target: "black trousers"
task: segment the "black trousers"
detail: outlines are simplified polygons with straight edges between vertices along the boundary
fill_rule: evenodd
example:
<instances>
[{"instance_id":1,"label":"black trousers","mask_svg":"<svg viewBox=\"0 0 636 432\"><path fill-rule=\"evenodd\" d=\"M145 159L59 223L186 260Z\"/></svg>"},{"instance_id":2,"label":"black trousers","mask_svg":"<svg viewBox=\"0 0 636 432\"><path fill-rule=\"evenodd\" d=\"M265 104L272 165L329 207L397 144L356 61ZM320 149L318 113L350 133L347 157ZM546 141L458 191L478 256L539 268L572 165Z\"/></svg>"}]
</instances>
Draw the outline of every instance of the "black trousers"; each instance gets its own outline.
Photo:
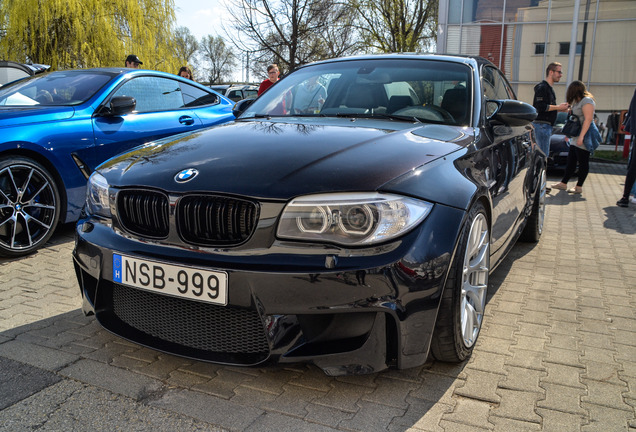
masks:
<instances>
[{"instance_id":1,"label":"black trousers","mask_svg":"<svg viewBox=\"0 0 636 432\"><path fill-rule=\"evenodd\" d=\"M625 198L629 198L630 193L634 183L636 180L636 143L632 143L632 145L626 178L625 183L623 197Z\"/></svg>"},{"instance_id":2,"label":"black trousers","mask_svg":"<svg viewBox=\"0 0 636 432\"><path fill-rule=\"evenodd\" d=\"M571 143L569 149L564 177L561 181L567 183L574 173L578 164L579 169L578 172L578 177L577 186L582 187L585 180L589 172L589 166L590 152L582 149Z\"/></svg>"}]
</instances>

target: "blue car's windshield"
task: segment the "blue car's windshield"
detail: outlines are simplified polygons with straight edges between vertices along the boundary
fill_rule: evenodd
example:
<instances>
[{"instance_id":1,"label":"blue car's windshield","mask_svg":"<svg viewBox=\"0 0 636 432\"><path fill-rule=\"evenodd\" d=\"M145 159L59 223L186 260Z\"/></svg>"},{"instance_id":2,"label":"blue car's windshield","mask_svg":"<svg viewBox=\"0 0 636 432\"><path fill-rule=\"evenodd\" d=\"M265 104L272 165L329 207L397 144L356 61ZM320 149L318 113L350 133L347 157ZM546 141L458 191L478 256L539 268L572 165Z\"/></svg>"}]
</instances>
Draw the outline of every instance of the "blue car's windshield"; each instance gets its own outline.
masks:
<instances>
[{"instance_id":1,"label":"blue car's windshield","mask_svg":"<svg viewBox=\"0 0 636 432\"><path fill-rule=\"evenodd\" d=\"M105 84L113 77L107 74L82 71L60 71L41 76L21 80L0 88L0 106L29 106L44 105L65 106L81 104L89 99Z\"/></svg>"},{"instance_id":2,"label":"blue car's windshield","mask_svg":"<svg viewBox=\"0 0 636 432\"><path fill-rule=\"evenodd\" d=\"M301 68L278 82L246 109L240 118L275 116L367 117L457 125L468 125L471 119L472 89L471 69L465 64L413 58L415 59L361 59L322 63Z\"/></svg>"}]
</instances>

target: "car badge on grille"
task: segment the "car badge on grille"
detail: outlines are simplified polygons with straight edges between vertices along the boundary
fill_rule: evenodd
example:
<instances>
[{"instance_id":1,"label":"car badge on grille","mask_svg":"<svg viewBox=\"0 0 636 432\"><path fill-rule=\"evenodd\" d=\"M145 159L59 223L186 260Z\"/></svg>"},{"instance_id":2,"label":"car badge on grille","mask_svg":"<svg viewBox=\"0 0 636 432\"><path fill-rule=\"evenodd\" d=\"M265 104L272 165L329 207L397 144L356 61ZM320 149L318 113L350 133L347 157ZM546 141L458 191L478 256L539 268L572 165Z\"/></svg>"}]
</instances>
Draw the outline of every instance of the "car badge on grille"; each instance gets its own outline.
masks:
<instances>
[{"instance_id":1,"label":"car badge on grille","mask_svg":"<svg viewBox=\"0 0 636 432\"><path fill-rule=\"evenodd\" d=\"M183 170L176 174L175 179L175 181L179 183L183 183L191 180L198 175L199 171L193 168L189 168Z\"/></svg>"}]
</instances>

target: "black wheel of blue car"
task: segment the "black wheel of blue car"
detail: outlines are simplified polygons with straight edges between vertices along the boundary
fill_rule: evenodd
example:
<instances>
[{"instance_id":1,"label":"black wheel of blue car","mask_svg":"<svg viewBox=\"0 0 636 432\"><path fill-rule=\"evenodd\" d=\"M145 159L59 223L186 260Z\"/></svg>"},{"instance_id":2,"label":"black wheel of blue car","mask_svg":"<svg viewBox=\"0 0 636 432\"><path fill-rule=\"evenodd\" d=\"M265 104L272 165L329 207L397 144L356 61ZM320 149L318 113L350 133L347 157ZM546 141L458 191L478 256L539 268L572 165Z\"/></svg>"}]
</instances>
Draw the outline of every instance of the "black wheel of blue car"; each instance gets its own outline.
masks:
<instances>
[{"instance_id":1,"label":"black wheel of blue car","mask_svg":"<svg viewBox=\"0 0 636 432\"><path fill-rule=\"evenodd\" d=\"M483 205L478 203L469 212L466 224L462 230L459 245L443 293L437 320L431 345L431 352L437 360L449 362L461 362L470 356L472 352L481 328L485 306L490 268L490 239L488 219Z\"/></svg>"},{"instance_id":2,"label":"black wheel of blue car","mask_svg":"<svg viewBox=\"0 0 636 432\"><path fill-rule=\"evenodd\" d=\"M56 183L50 173L39 163L31 159L20 157L12 157L0 161L0 255L7 257L15 257L29 254L42 246L51 237L58 223L60 211L60 198Z\"/></svg>"},{"instance_id":3,"label":"black wheel of blue car","mask_svg":"<svg viewBox=\"0 0 636 432\"><path fill-rule=\"evenodd\" d=\"M544 222L545 213L546 187L547 182L546 177L546 170L542 169L539 176L539 182L538 187L533 204L532 211L528 218L526 225L520 236L520 240L526 242L538 242L542 233Z\"/></svg>"}]
</instances>

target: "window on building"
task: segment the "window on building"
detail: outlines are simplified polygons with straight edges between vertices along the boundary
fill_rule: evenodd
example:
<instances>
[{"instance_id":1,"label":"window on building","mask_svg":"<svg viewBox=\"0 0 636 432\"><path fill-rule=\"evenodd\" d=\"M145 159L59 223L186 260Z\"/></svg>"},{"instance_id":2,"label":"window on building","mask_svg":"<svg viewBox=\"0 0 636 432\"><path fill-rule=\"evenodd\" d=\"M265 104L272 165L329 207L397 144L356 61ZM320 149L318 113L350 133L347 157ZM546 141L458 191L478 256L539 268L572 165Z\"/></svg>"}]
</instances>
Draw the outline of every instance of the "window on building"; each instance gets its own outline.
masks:
<instances>
[{"instance_id":1,"label":"window on building","mask_svg":"<svg viewBox=\"0 0 636 432\"><path fill-rule=\"evenodd\" d=\"M559 55L569 55L570 47L570 43L568 42L560 42L559 45ZM581 42L577 42L576 49L576 55L580 55L582 51L582 44Z\"/></svg>"},{"instance_id":2,"label":"window on building","mask_svg":"<svg viewBox=\"0 0 636 432\"><path fill-rule=\"evenodd\" d=\"M541 55L545 54L545 43L535 43L535 50L534 54L537 55Z\"/></svg>"}]
</instances>

